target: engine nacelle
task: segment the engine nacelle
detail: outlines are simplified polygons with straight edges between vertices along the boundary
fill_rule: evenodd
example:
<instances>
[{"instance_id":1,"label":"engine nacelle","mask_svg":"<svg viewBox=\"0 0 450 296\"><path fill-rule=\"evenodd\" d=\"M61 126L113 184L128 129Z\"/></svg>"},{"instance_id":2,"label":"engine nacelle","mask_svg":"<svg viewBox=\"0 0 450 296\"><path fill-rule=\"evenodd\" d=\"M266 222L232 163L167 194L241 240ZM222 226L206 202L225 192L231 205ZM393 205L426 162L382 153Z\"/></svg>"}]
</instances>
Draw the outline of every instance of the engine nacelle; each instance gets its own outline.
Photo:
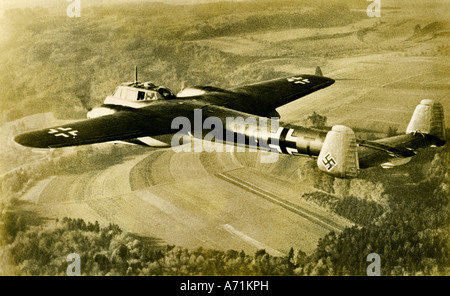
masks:
<instances>
[{"instance_id":1,"label":"engine nacelle","mask_svg":"<svg viewBox=\"0 0 450 296\"><path fill-rule=\"evenodd\" d=\"M104 107L95 107L87 113L87 118L93 118L114 114L116 111L110 108Z\"/></svg>"},{"instance_id":2,"label":"engine nacelle","mask_svg":"<svg viewBox=\"0 0 450 296\"><path fill-rule=\"evenodd\" d=\"M330 132L328 132L317 160L317 164L319 169L333 176L341 178L353 178L357 177L359 169L359 163L356 139L355 135L352 129L341 125L335 125Z\"/></svg>"},{"instance_id":3,"label":"engine nacelle","mask_svg":"<svg viewBox=\"0 0 450 296\"><path fill-rule=\"evenodd\" d=\"M187 97L200 96L209 93L229 93L231 92L224 89L223 89L211 86L192 86L194 87L190 87L182 89L176 96L178 98L183 98Z\"/></svg>"}]
</instances>

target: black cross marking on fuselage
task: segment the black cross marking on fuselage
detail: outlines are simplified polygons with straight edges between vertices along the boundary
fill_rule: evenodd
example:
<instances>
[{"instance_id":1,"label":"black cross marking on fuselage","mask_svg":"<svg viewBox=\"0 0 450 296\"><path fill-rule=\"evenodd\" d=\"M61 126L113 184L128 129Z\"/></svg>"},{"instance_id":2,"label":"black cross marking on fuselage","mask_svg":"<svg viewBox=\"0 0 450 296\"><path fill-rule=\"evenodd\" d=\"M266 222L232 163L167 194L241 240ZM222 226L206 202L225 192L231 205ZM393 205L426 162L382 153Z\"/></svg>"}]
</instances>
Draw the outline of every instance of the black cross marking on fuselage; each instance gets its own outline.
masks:
<instances>
[{"instance_id":1,"label":"black cross marking on fuselage","mask_svg":"<svg viewBox=\"0 0 450 296\"><path fill-rule=\"evenodd\" d=\"M324 159L322 159L322 163L326 166L327 171L331 171L336 165L336 161L334 159L331 155L330 153L329 153L325 155Z\"/></svg>"}]
</instances>

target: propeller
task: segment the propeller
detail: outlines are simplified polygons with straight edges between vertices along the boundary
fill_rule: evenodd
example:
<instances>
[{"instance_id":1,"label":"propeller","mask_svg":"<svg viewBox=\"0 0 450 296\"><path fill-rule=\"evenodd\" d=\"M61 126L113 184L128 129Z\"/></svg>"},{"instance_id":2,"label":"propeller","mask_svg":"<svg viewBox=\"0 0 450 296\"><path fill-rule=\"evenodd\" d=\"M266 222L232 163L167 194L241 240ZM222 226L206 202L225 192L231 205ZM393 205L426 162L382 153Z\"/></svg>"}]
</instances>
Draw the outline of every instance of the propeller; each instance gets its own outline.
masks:
<instances>
[{"instance_id":1,"label":"propeller","mask_svg":"<svg viewBox=\"0 0 450 296\"><path fill-rule=\"evenodd\" d=\"M92 103L88 97L79 97L79 99L82 105L87 111L91 111L93 109L92 104Z\"/></svg>"},{"instance_id":2,"label":"propeller","mask_svg":"<svg viewBox=\"0 0 450 296\"><path fill-rule=\"evenodd\" d=\"M183 91L185 89L185 85L186 81L183 79L181 83L181 84L179 92Z\"/></svg>"}]
</instances>

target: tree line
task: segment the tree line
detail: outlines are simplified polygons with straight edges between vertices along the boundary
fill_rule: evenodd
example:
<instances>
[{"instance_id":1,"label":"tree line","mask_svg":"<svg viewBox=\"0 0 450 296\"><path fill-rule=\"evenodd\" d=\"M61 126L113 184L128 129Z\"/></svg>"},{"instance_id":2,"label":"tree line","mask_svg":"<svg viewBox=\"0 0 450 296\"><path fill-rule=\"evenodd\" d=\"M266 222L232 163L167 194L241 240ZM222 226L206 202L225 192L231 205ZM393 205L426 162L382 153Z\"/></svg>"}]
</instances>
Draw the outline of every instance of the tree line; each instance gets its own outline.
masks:
<instances>
[{"instance_id":1,"label":"tree line","mask_svg":"<svg viewBox=\"0 0 450 296\"><path fill-rule=\"evenodd\" d=\"M381 258L381 275L447 275L450 270L450 257L448 252L450 239L449 227L450 223L450 200L448 166L449 149L446 145L435 153L430 165L423 172L422 179L413 185L393 186L386 186L385 190L388 197L388 207L381 216L371 222L345 229L341 234L331 232L319 241L317 248L304 264L298 267L297 273L304 275L312 274L323 275L365 275L367 266L366 256L371 253L378 253ZM370 207L361 211L378 212ZM356 217L365 217L357 213Z\"/></svg>"},{"instance_id":2,"label":"tree line","mask_svg":"<svg viewBox=\"0 0 450 296\"><path fill-rule=\"evenodd\" d=\"M199 248L195 249L189 249L168 245L162 245L156 240L123 232L117 225L113 224L101 228L98 222L88 223L81 219L64 218L55 222L50 226L33 226L24 228L23 220L20 214L10 214L4 219L6 228L2 230L8 234L8 249L14 259L15 271L18 275L66 275L67 263L66 258L68 254L73 253L80 255L82 275L280 275L293 274L294 262L305 255L300 251L296 252L292 249L288 256L282 257L271 256L264 250L259 250L252 255L233 250L223 251Z\"/></svg>"}]
</instances>

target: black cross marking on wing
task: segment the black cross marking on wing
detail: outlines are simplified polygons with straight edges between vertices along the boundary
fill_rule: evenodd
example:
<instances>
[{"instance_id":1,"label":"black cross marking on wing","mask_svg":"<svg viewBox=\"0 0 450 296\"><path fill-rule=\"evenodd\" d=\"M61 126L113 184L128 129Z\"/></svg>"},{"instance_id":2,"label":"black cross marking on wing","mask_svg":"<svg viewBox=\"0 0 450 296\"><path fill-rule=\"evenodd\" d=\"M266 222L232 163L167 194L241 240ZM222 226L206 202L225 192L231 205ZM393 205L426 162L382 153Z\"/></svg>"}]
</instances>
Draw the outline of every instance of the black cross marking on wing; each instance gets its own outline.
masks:
<instances>
[{"instance_id":1,"label":"black cross marking on wing","mask_svg":"<svg viewBox=\"0 0 450 296\"><path fill-rule=\"evenodd\" d=\"M288 83L289 82L292 82L296 84L306 84L310 83L309 79L301 77L290 77L292 78L287 78Z\"/></svg>"},{"instance_id":2,"label":"black cross marking on wing","mask_svg":"<svg viewBox=\"0 0 450 296\"><path fill-rule=\"evenodd\" d=\"M49 129L48 133L51 134L52 134L56 137L60 137L61 136L66 138L70 137L70 134L74 139L77 135L78 131L76 130L72 130L72 128L68 127L67 128L61 127L60 127L56 129ZM66 131L67 133L67 134L65 133Z\"/></svg>"}]
</instances>

